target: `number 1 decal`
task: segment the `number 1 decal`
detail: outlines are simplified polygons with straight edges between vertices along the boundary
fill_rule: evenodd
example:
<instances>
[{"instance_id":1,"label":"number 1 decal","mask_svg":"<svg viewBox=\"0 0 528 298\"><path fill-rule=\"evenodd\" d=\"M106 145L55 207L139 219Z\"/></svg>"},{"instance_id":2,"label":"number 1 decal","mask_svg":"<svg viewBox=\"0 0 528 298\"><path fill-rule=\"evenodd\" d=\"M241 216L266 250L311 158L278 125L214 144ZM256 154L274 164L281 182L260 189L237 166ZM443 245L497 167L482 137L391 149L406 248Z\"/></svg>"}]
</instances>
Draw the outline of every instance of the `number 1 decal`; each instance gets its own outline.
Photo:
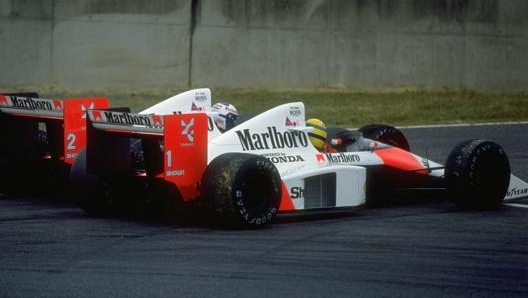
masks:
<instances>
[{"instance_id":1,"label":"number 1 decal","mask_svg":"<svg viewBox=\"0 0 528 298\"><path fill-rule=\"evenodd\" d=\"M168 150L166 151L167 159L167 168L171 168L172 166L172 150Z\"/></svg>"}]
</instances>

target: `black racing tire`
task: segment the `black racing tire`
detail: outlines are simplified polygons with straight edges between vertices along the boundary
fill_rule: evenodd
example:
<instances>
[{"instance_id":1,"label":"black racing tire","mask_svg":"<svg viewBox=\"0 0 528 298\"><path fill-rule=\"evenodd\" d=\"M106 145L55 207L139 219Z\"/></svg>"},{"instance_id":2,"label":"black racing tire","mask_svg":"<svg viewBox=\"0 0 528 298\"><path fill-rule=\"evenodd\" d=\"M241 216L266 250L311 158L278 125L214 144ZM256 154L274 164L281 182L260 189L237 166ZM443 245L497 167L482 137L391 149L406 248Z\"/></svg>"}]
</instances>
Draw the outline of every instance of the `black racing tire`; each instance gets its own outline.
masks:
<instances>
[{"instance_id":1,"label":"black racing tire","mask_svg":"<svg viewBox=\"0 0 528 298\"><path fill-rule=\"evenodd\" d=\"M461 143L454 148L449 155L446 162L445 177L448 197L456 203L462 210L488 210L493 209L502 203L508 189L510 178L510 166L508 158L505 152L501 146L489 140L468 140Z\"/></svg>"},{"instance_id":2,"label":"black racing tire","mask_svg":"<svg viewBox=\"0 0 528 298\"><path fill-rule=\"evenodd\" d=\"M36 159L25 161L27 160L15 161L15 162L4 157L0 157L0 194L12 196L26 196L28 195L37 196L49 193L53 189L52 185L56 188L56 174L50 171L41 160Z\"/></svg>"},{"instance_id":3,"label":"black racing tire","mask_svg":"<svg viewBox=\"0 0 528 298\"><path fill-rule=\"evenodd\" d=\"M8 159L0 156L0 194L9 195L15 195L21 192L22 185L18 182L16 178L16 174Z\"/></svg>"},{"instance_id":4,"label":"black racing tire","mask_svg":"<svg viewBox=\"0 0 528 298\"><path fill-rule=\"evenodd\" d=\"M258 155L242 153L225 153L212 160L203 176L201 189L203 201L206 208L214 213L222 223L231 228L258 228L268 225L276 215L280 206L282 191L282 182L279 174L273 163L266 158Z\"/></svg>"},{"instance_id":5,"label":"black racing tire","mask_svg":"<svg viewBox=\"0 0 528 298\"><path fill-rule=\"evenodd\" d=\"M185 207L181 195L176 185L162 179L156 178L147 179L147 182L138 180L136 184L142 186L143 190L136 190L137 204L136 209L134 213L138 215L142 218L154 219L169 223L174 223L190 214Z\"/></svg>"},{"instance_id":6,"label":"black racing tire","mask_svg":"<svg viewBox=\"0 0 528 298\"><path fill-rule=\"evenodd\" d=\"M370 124L372 125L367 125L360 128L359 131L362 133L363 137L374 140L408 151L410 151L410 147L407 139L403 133L398 129L392 126L380 124Z\"/></svg>"},{"instance_id":7,"label":"black racing tire","mask_svg":"<svg viewBox=\"0 0 528 298\"><path fill-rule=\"evenodd\" d=\"M86 150L84 149L80 151L72 165L70 172L70 193L73 198L84 211L93 216L106 216L113 215L116 211L116 201L111 194L109 183L99 176L88 173L87 169Z\"/></svg>"}]
</instances>

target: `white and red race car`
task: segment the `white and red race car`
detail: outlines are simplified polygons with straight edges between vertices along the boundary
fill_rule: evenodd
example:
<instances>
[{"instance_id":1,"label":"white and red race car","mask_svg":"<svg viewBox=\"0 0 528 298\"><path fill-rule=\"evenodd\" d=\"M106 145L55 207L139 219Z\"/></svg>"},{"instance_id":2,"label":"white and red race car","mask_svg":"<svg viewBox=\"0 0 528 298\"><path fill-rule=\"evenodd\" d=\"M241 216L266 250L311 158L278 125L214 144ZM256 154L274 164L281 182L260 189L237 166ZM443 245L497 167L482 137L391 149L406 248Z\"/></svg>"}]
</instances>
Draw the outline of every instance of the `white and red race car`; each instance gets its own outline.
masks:
<instances>
[{"instance_id":1,"label":"white and red race car","mask_svg":"<svg viewBox=\"0 0 528 298\"><path fill-rule=\"evenodd\" d=\"M201 207L230 225L242 227L259 227L270 223L277 213L316 210L356 209L372 198L410 191L432 191L444 193L463 208L486 209L495 207L505 199L516 199L527 196L528 184L511 174L507 156L498 144L484 140L471 140L456 146L449 156L445 166L409 152L407 142L398 130L388 126L366 126L358 133L336 128L330 129L329 143L337 143L335 152L320 152L311 144L308 134L312 128L306 126L304 103L296 102L280 105L254 117L223 133L215 125L210 111L211 97L209 88L189 91L192 96L182 96L165 101L139 114L117 109L93 109L88 111L87 136L87 148L79 153L71 168L71 184L82 207L91 213L102 214L118 211L133 205L130 201L161 202L162 209Z\"/></svg>"},{"instance_id":2,"label":"white and red race car","mask_svg":"<svg viewBox=\"0 0 528 298\"><path fill-rule=\"evenodd\" d=\"M69 176L70 167L79 151L85 147L86 137L86 110L92 108L107 108L109 104L107 99L103 97L95 98L81 98L60 100L39 98L38 93L30 92L28 93L0 93L0 135L2 139L0 146L0 193L8 194L23 193L41 193L53 190L62 189Z\"/></svg>"}]
</instances>

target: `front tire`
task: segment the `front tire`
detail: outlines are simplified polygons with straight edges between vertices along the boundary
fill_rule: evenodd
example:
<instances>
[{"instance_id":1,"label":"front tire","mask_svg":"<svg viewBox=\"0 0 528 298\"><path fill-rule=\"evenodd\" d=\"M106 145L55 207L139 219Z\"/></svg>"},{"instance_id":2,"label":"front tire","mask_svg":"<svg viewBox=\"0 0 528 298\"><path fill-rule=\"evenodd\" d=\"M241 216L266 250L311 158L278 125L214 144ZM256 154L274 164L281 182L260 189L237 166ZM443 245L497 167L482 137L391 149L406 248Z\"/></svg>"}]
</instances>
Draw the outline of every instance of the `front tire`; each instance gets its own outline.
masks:
<instances>
[{"instance_id":1,"label":"front tire","mask_svg":"<svg viewBox=\"0 0 528 298\"><path fill-rule=\"evenodd\" d=\"M493 142L486 140L468 140L457 145L451 152L446 161L445 177L448 195L461 209L472 210L487 210L495 208L500 205L505 196L509 185L510 175L510 167L508 158L501 146Z\"/></svg>"},{"instance_id":2,"label":"front tire","mask_svg":"<svg viewBox=\"0 0 528 298\"><path fill-rule=\"evenodd\" d=\"M277 213L279 208L281 199L282 183L279 173L273 163L266 158L258 155L239 153L228 153L216 157L209 165L202 179L202 195L205 205L229 227L240 228L255 228L262 227L270 223Z\"/></svg>"}]
</instances>

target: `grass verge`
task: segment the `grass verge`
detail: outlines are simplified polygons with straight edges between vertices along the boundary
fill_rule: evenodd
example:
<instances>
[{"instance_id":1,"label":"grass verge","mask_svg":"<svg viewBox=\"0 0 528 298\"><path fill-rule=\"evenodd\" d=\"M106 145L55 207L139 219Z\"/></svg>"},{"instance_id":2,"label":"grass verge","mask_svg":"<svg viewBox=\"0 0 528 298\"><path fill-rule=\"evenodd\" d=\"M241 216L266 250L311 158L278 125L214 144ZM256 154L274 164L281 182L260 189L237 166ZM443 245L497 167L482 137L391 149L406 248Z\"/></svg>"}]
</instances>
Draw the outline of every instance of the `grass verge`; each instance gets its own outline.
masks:
<instances>
[{"instance_id":1,"label":"grass verge","mask_svg":"<svg viewBox=\"0 0 528 298\"><path fill-rule=\"evenodd\" d=\"M335 88L297 89L270 89L212 88L213 102L228 101L234 104L240 112L255 114L280 104L293 101L304 101L307 117L318 117L330 125L349 127L358 127L366 124L381 123L399 126L406 125L473 123L512 121L528 121L528 92L524 91L498 92L461 89L396 89L366 90ZM66 98L92 96L104 96L109 97L112 107L127 106L137 112L161 100L188 89L160 88L130 89L125 88L113 89L94 89L78 91L62 90L48 87L39 89L42 98Z\"/></svg>"}]
</instances>

